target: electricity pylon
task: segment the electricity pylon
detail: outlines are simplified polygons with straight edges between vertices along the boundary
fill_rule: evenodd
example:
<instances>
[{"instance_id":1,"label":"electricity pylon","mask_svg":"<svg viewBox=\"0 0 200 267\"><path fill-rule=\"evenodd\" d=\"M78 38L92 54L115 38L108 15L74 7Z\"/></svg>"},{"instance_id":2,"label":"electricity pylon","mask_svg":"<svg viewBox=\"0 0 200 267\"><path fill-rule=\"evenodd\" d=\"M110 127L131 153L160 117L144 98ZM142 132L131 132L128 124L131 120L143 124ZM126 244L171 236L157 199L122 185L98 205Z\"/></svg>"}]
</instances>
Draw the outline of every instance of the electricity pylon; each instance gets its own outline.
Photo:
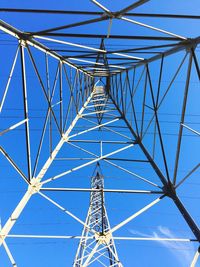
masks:
<instances>
[{"instance_id":1,"label":"electricity pylon","mask_svg":"<svg viewBox=\"0 0 200 267\"><path fill-rule=\"evenodd\" d=\"M114 241L110 232L111 228L110 227L108 216L106 210L104 195L103 188L104 190L104 178L99 167L98 163L94 173L91 179L91 188L89 209L88 212L84 227L74 263L74 267L88 266L95 262L99 264L99 266L110 266L123 267L119 260L117 252Z\"/></svg>"},{"instance_id":2,"label":"electricity pylon","mask_svg":"<svg viewBox=\"0 0 200 267\"><path fill-rule=\"evenodd\" d=\"M2 35L0 48L2 72L1 74L0 113L2 121L0 134L1 178L2 227L0 229L0 242L6 255L0 254L0 266L30 266L30 257L34 266L55 266L58 259L60 267L73 264L77 245L72 253L67 253L66 247L73 248L69 243L62 247L66 258L53 258L56 263L43 256L49 251L44 247L44 251L37 250L37 255L41 253L46 263L42 263L39 256L35 257L35 249L33 240L39 239L45 244L51 241L58 243L60 239L67 242L80 241L76 259L83 259L82 265L100 264L100 258L112 259L113 264L101 262L105 265L120 266L117 256L118 250L122 264L132 264L133 257L137 260L138 266L144 266L140 256L144 251L143 246L151 242L170 245L186 243L193 255L187 257L187 266L196 267L199 262L200 229L197 218L198 205L194 205L198 190L186 181L198 182L200 135L198 115L200 113L197 87L200 79L199 52L200 36L194 37L196 27L185 27L187 21L199 21L199 16L191 15L169 14L134 13L136 8L149 2L145 0L136 1L116 12L111 3L107 8L99 0L91 1L100 11L47 10L0 8L0 12L17 12L16 16L11 16L0 22L0 30ZM84 204L80 195L91 191L91 197L98 196L104 202L104 193L106 199L95 218L102 222L107 217L105 204L109 213L110 227L108 221L94 229L88 217L86 221L80 206ZM44 29L42 20L36 19L34 25L30 19L30 12L35 17L38 13L62 15L74 15L74 22ZM106 183L100 184L101 188L90 188L80 177L90 178L92 168L100 161ZM51 211L48 204L67 216L67 225L61 216L63 234L53 233L48 223L58 217L50 217ZM153 249L150 245L143 259L147 265L156 266L157 250L152 253ZM25 31L14 27L18 13L25 13L23 18ZM179 222L180 229L184 228L186 234L172 233L175 219ZM29 242L30 248L24 245L22 250L16 248L16 241ZM123 196L121 206L113 202L114 195ZM172 207L175 218L160 216L166 211L166 216ZM38 205L36 197L45 211L37 217ZM94 27L89 28L92 23L97 23L102 34L97 34ZM95 175L94 184L101 180L102 175L99 170ZM168 233L158 232L159 225L166 225ZM171 265L163 261L163 266L178 266L171 256ZM145 229L134 229L139 216L139 227L147 223ZM154 17L164 21L155 27L156 21L149 22ZM94 39L98 40L99 48L87 42ZM117 239L122 244L122 253L119 252L120 246L113 246ZM171 20L174 32L168 29L167 19ZM136 252L137 241L142 244L140 254ZM78 207L71 207L72 199L77 200ZM35 225L40 227L35 231L25 225ZM138 35L132 35L140 28L146 28ZM112 203L117 211L112 217L111 210ZM159 210L155 218L150 212L155 212L154 205ZM44 233L42 226L42 219L47 220ZM125 247L131 243L134 249L127 251ZM81 26L88 26L88 31L84 34ZM146 230L155 223L153 233ZM78 26L76 33L67 30ZM95 83L99 79L103 82L103 87ZM84 15L95 16L85 20ZM131 198L131 202L125 200L128 194ZM128 223L132 231L124 228ZM175 25L178 18L182 24ZM64 197L60 198L60 192L64 192ZM168 246L162 246L169 253ZM147 17L149 24L142 20ZM75 38L73 43L68 37ZM170 118L176 115L176 121ZM192 199L192 205L186 198ZM110 183L105 179L110 176ZM112 198L107 197L107 193L111 194ZM16 188L16 192L12 192L12 188ZM141 197L140 201L134 200Z\"/></svg>"}]
</instances>

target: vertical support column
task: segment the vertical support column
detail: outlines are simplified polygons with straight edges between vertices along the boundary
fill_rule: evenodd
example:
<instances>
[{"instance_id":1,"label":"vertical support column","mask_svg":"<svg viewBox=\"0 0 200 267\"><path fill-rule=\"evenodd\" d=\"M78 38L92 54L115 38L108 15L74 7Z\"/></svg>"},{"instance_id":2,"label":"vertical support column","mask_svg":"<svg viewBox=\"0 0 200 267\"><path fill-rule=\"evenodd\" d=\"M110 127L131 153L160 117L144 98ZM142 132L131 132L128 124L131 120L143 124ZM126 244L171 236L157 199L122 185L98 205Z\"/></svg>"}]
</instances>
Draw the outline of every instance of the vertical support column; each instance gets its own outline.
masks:
<instances>
[{"instance_id":1,"label":"vertical support column","mask_svg":"<svg viewBox=\"0 0 200 267\"><path fill-rule=\"evenodd\" d=\"M187 98L189 89L190 81L191 71L193 58L192 57L192 52L190 52L190 54L188 66L186 82L185 87L183 102L182 107L181 117L179 131L177 147L175 163L174 171L173 184L176 185L176 181L178 169L179 160L181 147L182 136L183 130L183 126L185 118L186 107L187 103Z\"/></svg>"},{"instance_id":2,"label":"vertical support column","mask_svg":"<svg viewBox=\"0 0 200 267\"><path fill-rule=\"evenodd\" d=\"M62 61L60 61L59 66L59 71L60 87L60 130L62 134L63 132L63 95L62 80L62 71L63 65Z\"/></svg>"},{"instance_id":3,"label":"vertical support column","mask_svg":"<svg viewBox=\"0 0 200 267\"><path fill-rule=\"evenodd\" d=\"M24 45L22 41L20 45L21 64L22 82L23 93L24 111L24 117L26 120L25 124L26 140L26 147L27 159L28 171L28 175L29 181L30 181L32 177L31 162L31 152L30 143L29 126L28 107L27 91L26 78L25 60L24 49Z\"/></svg>"}]
</instances>

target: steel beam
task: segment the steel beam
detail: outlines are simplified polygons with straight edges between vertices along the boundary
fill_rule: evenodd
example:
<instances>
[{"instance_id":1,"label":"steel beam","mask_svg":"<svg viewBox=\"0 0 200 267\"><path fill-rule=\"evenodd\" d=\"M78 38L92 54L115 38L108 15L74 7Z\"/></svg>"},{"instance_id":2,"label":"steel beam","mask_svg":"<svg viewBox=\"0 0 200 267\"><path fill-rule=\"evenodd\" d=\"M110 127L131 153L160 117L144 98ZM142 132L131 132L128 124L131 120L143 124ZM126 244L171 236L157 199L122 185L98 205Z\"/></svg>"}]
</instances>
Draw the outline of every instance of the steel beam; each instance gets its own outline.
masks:
<instances>
[{"instance_id":1,"label":"steel beam","mask_svg":"<svg viewBox=\"0 0 200 267\"><path fill-rule=\"evenodd\" d=\"M87 11L81 11L75 10L77 11L67 10L63 10L43 9L30 9L10 8L0 8L0 12L21 13L25 13L52 14L57 14L80 15L86 15L86 16L90 15L97 16L101 16L105 14L103 12ZM200 19L200 16L196 15L182 14L173 14L145 13L135 13L127 12L129 13L124 13L125 16L138 17L146 17L161 18L165 18L184 19Z\"/></svg>"}]
</instances>

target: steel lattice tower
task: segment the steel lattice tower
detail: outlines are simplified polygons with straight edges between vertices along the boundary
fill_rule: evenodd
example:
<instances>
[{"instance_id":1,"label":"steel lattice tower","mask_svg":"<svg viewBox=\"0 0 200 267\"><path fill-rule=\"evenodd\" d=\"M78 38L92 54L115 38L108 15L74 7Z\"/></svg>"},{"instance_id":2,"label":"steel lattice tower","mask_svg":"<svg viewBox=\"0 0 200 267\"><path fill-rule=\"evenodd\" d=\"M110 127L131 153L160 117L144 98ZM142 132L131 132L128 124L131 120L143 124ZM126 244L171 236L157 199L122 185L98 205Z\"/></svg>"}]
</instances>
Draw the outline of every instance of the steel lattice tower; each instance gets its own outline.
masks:
<instances>
[{"instance_id":1,"label":"steel lattice tower","mask_svg":"<svg viewBox=\"0 0 200 267\"><path fill-rule=\"evenodd\" d=\"M195 10L191 8L190 14L183 14L175 8L181 4L177 1L168 7L169 13L158 11L166 6L157 6L158 13L150 13L152 1L144 0L132 1L114 1L105 6L98 0L90 0L84 8L83 0L77 0L80 4L80 10L67 10L62 1L57 1L59 9L40 9L40 1L36 0L37 9L0 7L1 18L0 23L0 120L1 124L0 135L0 184L1 188L0 195L0 265L4 267L14 266L25 267L32 265L37 267L92 266L141 267L151 266L160 267L160 258L164 267L198 267L200 234L198 202L200 134L199 119L200 110L199 101L200 78L199 55L200 38L198 33L200 16L193 14ZM184 10L189 10L188 4L182 3ZM137 12L141 7L144 12ZM91 172L96 168L91 179Z\"/></svg>"},{"instance_id":2,"label":"steel lattice tower","mask_svg":"<svg viewBox=\"0 0 200 267\"><path fill-rule=\"evenodd\" d=\"M99 168L95 170L94 175L91 179L91 189L93 190L90 194L90 203L86 221L85 223L89 228L85 226L82 233L82 237L80 241L75 260L74 267L87 266L96 261L99 265L114 266L123 266L119 261L113 238L109 231L111 230L107 214L105 205L104 192L103 193L104 185L104 180L103 176L100 172L99 166L96 166ZM95 238L94 240L94 235L95 233Z\"/></svg>"}]
</instances>

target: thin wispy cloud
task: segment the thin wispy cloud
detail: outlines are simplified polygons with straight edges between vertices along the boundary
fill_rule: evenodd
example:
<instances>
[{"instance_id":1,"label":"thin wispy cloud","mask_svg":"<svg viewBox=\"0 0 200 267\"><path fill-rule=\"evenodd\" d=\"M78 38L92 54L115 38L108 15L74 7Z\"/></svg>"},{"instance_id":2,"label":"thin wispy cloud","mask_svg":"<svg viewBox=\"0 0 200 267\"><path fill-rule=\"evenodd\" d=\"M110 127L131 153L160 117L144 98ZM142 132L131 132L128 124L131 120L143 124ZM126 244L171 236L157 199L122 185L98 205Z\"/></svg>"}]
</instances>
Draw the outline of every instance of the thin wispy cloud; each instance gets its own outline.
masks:
<instances>
[{"instance_id":1,"label":"thin wispy cloud","mask_svg":"<svg viewBox=\"0 0 200 267\"><path fill-rule=\"evenodd\" d=\"M195 253L195 248L193 244L191 243L187 244L184 242L176 242L161 240L156 240L155 242L161 243L163 247L167 248L180 265L177 265L182 267L185 266L190 266L190 265ZM163 226L158 226L156 231L154 231L150 234L147 234L136 230L130 229L129 228L130 233L131 233L135 236L154 238L169 238L173 239L178 237L168 228Z\"/></svg>"}]
</instances>

